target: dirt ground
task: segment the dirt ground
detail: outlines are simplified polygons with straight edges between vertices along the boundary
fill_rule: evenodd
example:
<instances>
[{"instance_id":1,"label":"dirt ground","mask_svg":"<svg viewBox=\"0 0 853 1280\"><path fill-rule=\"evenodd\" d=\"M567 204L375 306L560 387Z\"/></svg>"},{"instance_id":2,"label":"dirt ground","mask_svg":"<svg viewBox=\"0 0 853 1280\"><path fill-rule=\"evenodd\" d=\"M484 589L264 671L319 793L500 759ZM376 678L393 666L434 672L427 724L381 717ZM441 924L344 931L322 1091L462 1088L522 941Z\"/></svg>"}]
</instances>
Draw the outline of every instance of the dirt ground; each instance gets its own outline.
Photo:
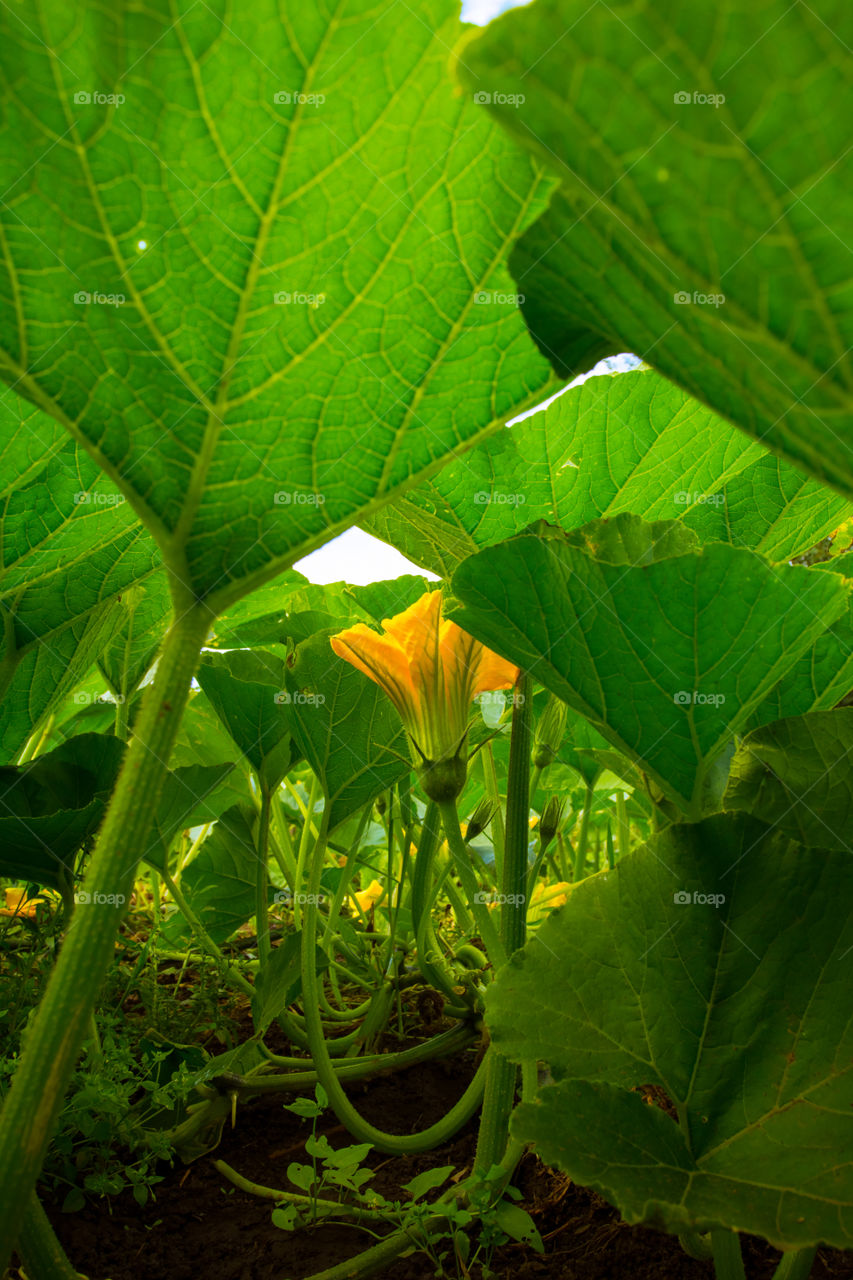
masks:
<instances>
[{"instance_id":1,"label":"dirt ground","mask_svg":"<svg viewBox=\"0 0 853 1280\"><path fill-rule=\"evenodd\" d=\"M376 1242L364 1229L328 1223L290 1233L271 1224L272 1204L236 1189L214 1168L213 1159L221 1158L246 1177L263 1185L292 1189L285 1176L288 1163L301 1160L309 1125L283 1108L282 1095L265 1095L240 1108L235 1130L227 1126L216 1152L189 1165L164 1166L165 1180L155 1188L157 1200L140 1209L129 1193L88 1205L78 1213L63 1214L46 1199L44 1205L74 1266L92 1280L299 1280L342 1262ZM505 1280L709 1280L714 1268L686 1257L675 1238L644 1228L628 1227L605 1201L527 1155L513 1178L544 1240L544 1256L513 1242L493 1252L491 1274ZM473 1049L450 1060L433 1062L352 1087L349 1094L367 1119L384 1128L412 1132L440 1119L462 1092L474 1069ZM476 1128L473 1122L448 1145L417 1157L391 1157L374 1151L364 1163L377 1172L371 1185L390 1199L417 1173L442 1164L467 1169L475 1150ZM748 1280L769 1280L779 1256L760 1241L744 1238L744 1254ZM813 1271L813 1280L853 1280L853 1252L821 1251ZM381 1272L391 1280L425 1280L435 1274L435 1263L423 1253L399 1259ZM349 1137L330 1112L318 1126L336 1147L348 1145ZM467 1270L448 1251L442 1273L451 1277L482 1276L478 1261Z\"/></svg>"}]
</instances>

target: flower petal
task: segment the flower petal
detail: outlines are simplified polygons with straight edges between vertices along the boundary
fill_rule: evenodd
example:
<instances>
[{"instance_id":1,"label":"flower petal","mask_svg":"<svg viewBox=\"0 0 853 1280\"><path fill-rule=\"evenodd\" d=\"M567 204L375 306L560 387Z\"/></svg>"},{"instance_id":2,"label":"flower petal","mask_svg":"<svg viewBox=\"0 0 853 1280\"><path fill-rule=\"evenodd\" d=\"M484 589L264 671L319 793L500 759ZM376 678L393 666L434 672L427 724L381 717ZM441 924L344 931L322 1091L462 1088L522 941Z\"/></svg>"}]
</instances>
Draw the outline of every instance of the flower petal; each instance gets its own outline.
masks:
<instances>
[{"instance_id":1,"label":"flower petal","mask_svg":"<svg viewBox=\"0 0 853 1280\"><path fill-rule=\"evenodd\" d=\"M481 692L512 687L518 676L518 668L498 656L442 614L443 601L440 589L427 592L400 614L382 621L383 635L360 623L330 639L333 650L380 686L392 700L408 732L425 761L436 762L456 756L468 730L471 702Z\"/></svg>"},{"instance_id":2,"label":"flower petal","mask_svg":"<svg viewBox=\"0 0 853 1280\"><path fill-rule=\"evenodd\" d=\"M359 623L350 629L331 637L331 646L336 654L347 661L381 687L391 699L402 718L407 721L416 715L417 692L412 681L407 657L401 647L393 637L380 635L364 624Z\"/></svg>"}]
</instances>

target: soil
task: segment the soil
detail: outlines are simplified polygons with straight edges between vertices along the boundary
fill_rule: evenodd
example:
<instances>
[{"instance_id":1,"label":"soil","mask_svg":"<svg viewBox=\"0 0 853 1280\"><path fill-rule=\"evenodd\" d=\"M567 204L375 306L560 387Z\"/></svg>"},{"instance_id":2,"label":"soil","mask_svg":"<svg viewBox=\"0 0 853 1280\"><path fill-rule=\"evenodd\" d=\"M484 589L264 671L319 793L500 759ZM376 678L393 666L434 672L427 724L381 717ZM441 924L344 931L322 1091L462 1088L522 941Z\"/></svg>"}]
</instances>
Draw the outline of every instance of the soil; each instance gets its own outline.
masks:
<instances>
[{"instance_id":1,"label":"soil","mask_svg":"<svg viewBox=\"0 0 853 1280\"><path fill-rule=\"evenodd\" d=\"M289 1188L286 1171L290 1161L305 1159L303 1147L310 1125L282 1108L283 1095L265 1095L239 1108L236 1129L226 1128L217 1151L189 1165L164 1166L165 1180L155 1188L156 1199L141 1209L129 1193L89 1204L78 1213L64 1214L45 1197L45 1208L74 1266L92 1280L301 1280L338 1264L376 1242L364 1230L328 1222L290 1234L271 1222L272 1203L235 1189L214 1167L213 1159L223 1159L248 1179L267 1186ZM508 1244L493 1252L491 1273L502 1280L704 1280L713 1280L713 1265L688 1258L674 1237L648 1229L627 1226L603 1199L544 1166L531 1154L521 1162L513 1181L544 1239L545 1253L540 1256L524 1245ZM348 1093L367 1119L389 1130L412 1132L438 1120L460 1095L473 1073L477 1052L469 1050L452 1059L430 1063L351 1087ZM399 1187L424 1169L451 1164L467 1172L475 1149L476 1123L472 1123L445 1146L423 1155L399 1158L373 1152L364 1163L377 1172L370 1185L390 1199L399 1196ZM770 1280L779 1255L760 1240L743 1237L747 1280ZM853 1252L820 1251L811 1280L853 1280ZM381 1273L390 1280L426 1280L435 1274L435 1263L423 1253L396 1260ZM318 1127L335 1146L346 1146L351 1139L329 1111ZM444 1275L481 1279L480 1264L458 1267L445 1241Z\"/></svg>"}]
</instances>

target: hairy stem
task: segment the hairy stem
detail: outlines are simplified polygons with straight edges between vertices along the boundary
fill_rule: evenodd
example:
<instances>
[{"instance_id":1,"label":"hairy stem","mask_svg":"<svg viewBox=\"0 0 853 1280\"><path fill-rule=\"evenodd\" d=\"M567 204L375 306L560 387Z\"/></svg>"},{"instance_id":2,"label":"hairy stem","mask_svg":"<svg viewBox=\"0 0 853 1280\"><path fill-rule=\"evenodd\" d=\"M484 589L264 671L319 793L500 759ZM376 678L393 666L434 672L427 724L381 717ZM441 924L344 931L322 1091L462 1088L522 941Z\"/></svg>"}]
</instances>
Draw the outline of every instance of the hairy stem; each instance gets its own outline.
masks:
<instances>
[{"instance_id":1,"label":"hairy stem","mask_svg":"<svg viewBox=\"0 0 853 1280\"><path fill-rule=\"evenodd\" d=\"M501 942L508 957L524 945L526 929L531 735L531 678L524 673L519 679L517 696L514 704L507 785L506 835L500 888L504 899L500 909ZM493 1050L488 1064L483 1106L474 1165L482 1174L501 1162L507 1150L510 1116L513 1109L518 1072L518 1067Z\"/></svg>"},{"instance_id":2,"label":"hairy stem","mask_svg":"<svg viewBox=\"0 0 853 1280\"><path fill-rule=\"evenodd\" d=\"M153 820L167 772L168 759L189 691L192 674L212 621L208 608L197 602L174 621L164 641L156 680L148 692L82 886L90 901L77 903L63 946L32 1025L28 1029L21 1059L0 1116L0 1275L5 1268L61 1108L67 1085L88 1029L97 993L114 953L115 936L133 884L137 863L151 846Z\"/></svg>"}]
</instances>

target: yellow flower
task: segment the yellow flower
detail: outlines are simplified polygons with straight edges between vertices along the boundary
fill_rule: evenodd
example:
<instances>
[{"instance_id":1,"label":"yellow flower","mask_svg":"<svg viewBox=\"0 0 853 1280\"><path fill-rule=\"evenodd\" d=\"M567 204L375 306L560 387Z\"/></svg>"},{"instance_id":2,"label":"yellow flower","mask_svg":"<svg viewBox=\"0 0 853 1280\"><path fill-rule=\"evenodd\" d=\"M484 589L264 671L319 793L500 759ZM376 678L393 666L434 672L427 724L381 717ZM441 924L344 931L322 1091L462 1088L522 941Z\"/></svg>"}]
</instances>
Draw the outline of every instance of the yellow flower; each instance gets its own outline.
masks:
<instances>
[{"instance_id":1,"label":"yellow flower","mask_svg":"<svg viewBox=\"0 0 853 1280\"><path fill-rule=\"evenodd\" d=\"M52 890L42 889L37 897L24 902L26 889L6 887L4 892L5 896L6 906L0 909L0 915L9 916L26 916L30 918L35 917L37 907L45 901L59 902L59 896Z\"/></svg>"},{"instance_id":2,"label":"yellow flower","mask_svg":"<svg viewBox=\"0 0 853 1280\"><path fill-rule=\"evenodd\" d=\"M384 888L375 878L366 889L357 892L349 897L349 903L352 909L360 909L361 913L366 914L371 907L380 903L384 896Z\"/></svg>"},{"instance_id":3,"label":"yellow flower","mask_svg":"<svg viewBox=\"0 0 853 1280\"><path fill-rule=\"evenodd\" d=\"M432 781L433 800L455 798L465 784L465 762L461 754L468 729L471 703L482 692L513 687L519 669L494 653L442 615L442 595L437 589L427 593L402 613L382 621L383 635L361 623L331 638L332 650L374 681L391 699L409 736L427 793L432 794L426 778Z\"/></svg>"},{"instance_id":4,"label":"yellow flower","mask_svg":"<svg viewBox=\"0 0 853 1280\"><path fill-rule=\"evenodd\" d=\"M557 882L550 884L538 881L532 893L527 916L528 925L540 922L552 910L565 904L569 892L572 886L567 882Z\"/></svg>"}]
</instances>

